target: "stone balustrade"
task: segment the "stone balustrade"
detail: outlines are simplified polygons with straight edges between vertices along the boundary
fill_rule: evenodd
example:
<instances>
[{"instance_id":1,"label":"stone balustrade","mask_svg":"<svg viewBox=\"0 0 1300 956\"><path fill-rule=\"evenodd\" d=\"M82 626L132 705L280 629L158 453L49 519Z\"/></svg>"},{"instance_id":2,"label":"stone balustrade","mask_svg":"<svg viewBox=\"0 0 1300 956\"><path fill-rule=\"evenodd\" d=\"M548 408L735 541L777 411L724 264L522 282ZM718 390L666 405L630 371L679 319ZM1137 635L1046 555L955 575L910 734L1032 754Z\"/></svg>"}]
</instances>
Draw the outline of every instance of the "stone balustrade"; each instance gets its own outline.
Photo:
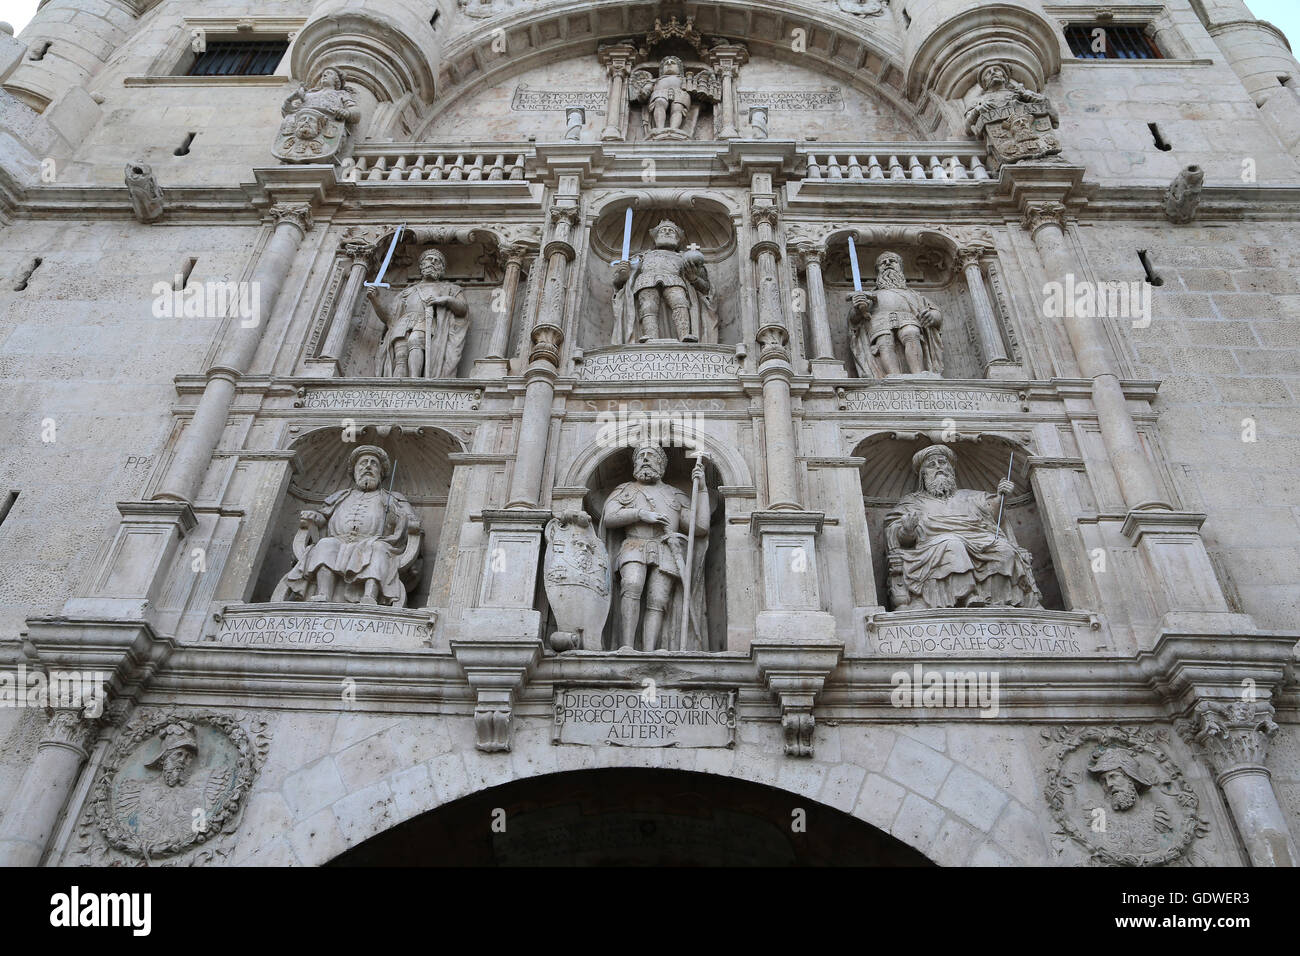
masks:
<instances>
[{"instance_id":1,"label":"stone balustrade","mask_svg":"<svg viewBox=\"0 0 1300 956\"><path fill-rule=\"evenodd\" d=\"M804 178L808 180L843 180L955 182L965 180L990 180L981 150L972 149L956 150L950 149L938 150L901 144L893 146L839 149L834 152L805 151L807 166Z\"/></svg>"}]
</instances>

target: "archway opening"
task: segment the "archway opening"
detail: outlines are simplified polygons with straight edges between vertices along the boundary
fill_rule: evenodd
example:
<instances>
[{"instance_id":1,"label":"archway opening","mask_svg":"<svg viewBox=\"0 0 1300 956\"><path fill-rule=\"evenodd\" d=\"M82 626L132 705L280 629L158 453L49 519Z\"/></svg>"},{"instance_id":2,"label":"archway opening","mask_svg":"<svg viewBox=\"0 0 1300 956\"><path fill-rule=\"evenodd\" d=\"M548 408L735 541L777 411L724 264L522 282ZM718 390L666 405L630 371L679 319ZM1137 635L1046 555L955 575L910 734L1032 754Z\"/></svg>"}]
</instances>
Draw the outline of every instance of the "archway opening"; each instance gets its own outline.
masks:
<instances>
[{"instance_id":1,"label":"archway opening","mask_svg":"<svg viewBox=\"0 0 1300 956\"><path fill-rule=\"evenodd\" d=\"M773 787L718 775L664 769L604 768L561 773L520 780L472 794L407 821L356 846L328 863L337 866L407 865L528 866L825 866L830 865L933 866L925 856L888 834L844 812Z\"/></svg>"}]
</instances>

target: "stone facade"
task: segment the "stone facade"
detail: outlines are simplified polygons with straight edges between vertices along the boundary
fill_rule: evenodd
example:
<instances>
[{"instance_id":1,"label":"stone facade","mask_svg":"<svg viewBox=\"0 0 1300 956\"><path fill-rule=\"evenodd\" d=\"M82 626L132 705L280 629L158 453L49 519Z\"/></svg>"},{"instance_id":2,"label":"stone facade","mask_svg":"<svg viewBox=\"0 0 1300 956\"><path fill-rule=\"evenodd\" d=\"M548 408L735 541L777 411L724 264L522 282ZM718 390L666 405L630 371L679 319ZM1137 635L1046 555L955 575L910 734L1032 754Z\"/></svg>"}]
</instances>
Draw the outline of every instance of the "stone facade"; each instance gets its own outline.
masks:
<instances>
[{"instance_id":1,"label":"stone facade","mask_svg":"<svg viewBox=\"0 0 1300 956\"><path fill-rule=\"evenodd\" d=\"M964 865L1293 866L1300 829L1300 690L1294 677L1300 593L1300 251L1300 68L1279 33L1232 0L1105 6L1073 0L908 0L667 3L287 0L271 10L253 0L49 0L18 39L0 34L0 388L6 403L0 594L0 864L303 864L392 859L397 824L436 825L458 800L507 792L528 806L522 837L491 839L494 861L638 858L616 823L646 811L617 773L671 789L698 774L726 801L825 810L851 845L893 861ZM740 848L809 855L722 810L693 833L685 859L736 863ZM288 40L274 74L181 76L206 42ZM1163 59L1076 59L1063 32L1075 23L1143 27ZM538 849L594 781L612 781L580 856ZM471 859L409 838L427 863Z\"/></svg>"}]
</instances>

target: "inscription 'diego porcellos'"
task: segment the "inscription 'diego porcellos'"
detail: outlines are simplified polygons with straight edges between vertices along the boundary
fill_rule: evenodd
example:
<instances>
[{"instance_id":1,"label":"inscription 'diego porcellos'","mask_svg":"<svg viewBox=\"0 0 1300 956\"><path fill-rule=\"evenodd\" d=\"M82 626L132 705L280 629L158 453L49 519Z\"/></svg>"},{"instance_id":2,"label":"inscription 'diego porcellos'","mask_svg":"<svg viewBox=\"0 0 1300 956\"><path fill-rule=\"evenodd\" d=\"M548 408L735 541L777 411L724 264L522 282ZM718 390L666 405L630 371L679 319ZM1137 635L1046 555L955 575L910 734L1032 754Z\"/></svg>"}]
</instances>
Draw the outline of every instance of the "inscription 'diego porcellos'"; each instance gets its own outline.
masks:
<instances>
[{"instance_id":1,"label":"inscription 'diego porcellos'","mask_svg":"<svg viewBox=\"0 0 1300 956\"><path fill-rule=\"evenodd\" d=\"M658 688L653 690L586 688L555 688L553 742L643 747L729 747L734 743L735 721L735 690Z\"/></svg>"}]
</instances>

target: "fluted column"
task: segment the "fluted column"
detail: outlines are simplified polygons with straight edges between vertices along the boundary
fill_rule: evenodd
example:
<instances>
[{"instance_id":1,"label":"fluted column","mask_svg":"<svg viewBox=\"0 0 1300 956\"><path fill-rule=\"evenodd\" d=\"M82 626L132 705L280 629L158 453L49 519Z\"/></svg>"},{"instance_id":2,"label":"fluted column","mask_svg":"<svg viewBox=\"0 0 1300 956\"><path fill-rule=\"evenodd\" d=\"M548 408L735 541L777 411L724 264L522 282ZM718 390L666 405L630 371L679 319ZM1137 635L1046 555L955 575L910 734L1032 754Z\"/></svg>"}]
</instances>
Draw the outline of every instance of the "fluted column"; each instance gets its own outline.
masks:
<instances>
[{"instance_id":1,"label":"fluted column","mask_svg":"<svg viewBox=\"0 0 1300 956\"><path fill-rule=\"evenodd\" d=\"M833 359L833 345L822 269L828 252L824 246L805 240L795 246L798 265L806 272L808 302L814 359Z\"/></svg>"},{"instance_id":2,"label":"fluted column","mask_svg":"<svg viewBox=\"0 0 1300 956\"><path fill-rule=\"evenodd\" d=\"M991 252L992 248L979 244L974 244L958 249L957 258L963 271L972 303L976 330L986 374L990 366L1008 359L1004 347L995 312L985 286L980 260Z\"/></svg>"},{"instance_id":3,"label":"fluted column","mask_svg":"<svg viewBox=\"0 0 1300 956\"><path fill-rule=\"evenodd\" d=\"M515 311L523 262L528 250L526 246L516 243L504 247L500 252L500 258L504 261L505 273L502 286L503 292L501 303L501 310L496 315L489 342L487 354L488 358L505 358L511 319Z\"/></svg>"},{"instance_id":4,"label":"fluted column","mask_svg":"<svg viewBox=\"0 0 1300 956\"><path fill-rule=\"evenodd\" d=\"M525 403L520 428L517 456L509 493L508 508L534 508L540 499L555 384L560 361L569 266L576 254L571 241L572 231L578 220L578 207L574 204L553 206L549 215L554 234L542 252L547 263L539 313L532 331L532 347L525 375Z\"/></svg>"},{"instance_id":5,"label":"fluted column","mask_svg":"<svg viewBox=\"0 0 1300 956\"><path fill-rule=\"evenodd\" d=\"M368 238L353 236L341 240L340 253L350 261L348 277L331 316L329 331L320 354L323 359L339 360L345 347L350 321L362 291L371 258L376 248L376 243Z\"/></svg>"},{"instance_id":6,"label":"fluted column","mask_svg":"<svg viewBox=\"0 0 1300 956\"><path fill-rule=\"evenodd\" d=\"M193 418L183 434L165 480L154 498L190 501L197 492L207 467L223 433L239 378L248 371L301 241L312 225L310 205L306 203L280 203L271 208L269 216L275 227L250 280L253 302L257 303L256 314L249 319L232 318L226 342L215 364L208 372L208 381Z\"/></svg>"},{"instance_id":7,"label":"fluted column","mask_svg":"<svg viewBox=\"0 0 1300 956\"><path fill-rule=\"evenodd\" d=\"M627 82L636 54L636 47L629 43L620 43L602 47L599 52L600 60L606 67L609 80L609 90L606 114L606 125L601 134L601 141L622 141L625 137L625 122L628 109Z\"/></svg>"},{"instance_id":8,"label":"fluted column","mask_svg":"<svg viewBox=\"0 0 1300 956\"><path fill-rule=\"evenodd\" d=\"M1300 858L1265 765L1269 741L1279 728L1273 720L1274 707L1267 702L1250 700L1222 702L1203 700L1197 704L1193 734L1210 762L1253 866L1296 866Z\"/></svg>"},{"instance_id":9,"label":"fluted column","mask_svg":"<svg viewBox=\"0 0 1300 956\"><path fill-rule=\"evenodd\" d=\"M12 799L0 830L0 867L37 866L40 862L98 732L98 721L76 710L59 710L50 718L35 755Z\"/></svg>"},{"instance_id":10,"label":"fluted column","mask_svg":"<svg viewBox=\"0 0 1300 956\"><path fill-rule=\"evenodd\" d=\"M1092 396L1100 431L1126 503L1130 509L1169 508L1144 451L1137 427L1129 411L1118 376L1112 367L1097 321L1074 314L1074 310L1067 310L1063 322L1082 375L1092 381ZM1026 208L1023 225L1031 234L1050 281L1065 282L1065 276L1076 271L1066 244L1064 229L1065 208L1059 201L1029 203Z\"/></svg>"}]
</instances>

